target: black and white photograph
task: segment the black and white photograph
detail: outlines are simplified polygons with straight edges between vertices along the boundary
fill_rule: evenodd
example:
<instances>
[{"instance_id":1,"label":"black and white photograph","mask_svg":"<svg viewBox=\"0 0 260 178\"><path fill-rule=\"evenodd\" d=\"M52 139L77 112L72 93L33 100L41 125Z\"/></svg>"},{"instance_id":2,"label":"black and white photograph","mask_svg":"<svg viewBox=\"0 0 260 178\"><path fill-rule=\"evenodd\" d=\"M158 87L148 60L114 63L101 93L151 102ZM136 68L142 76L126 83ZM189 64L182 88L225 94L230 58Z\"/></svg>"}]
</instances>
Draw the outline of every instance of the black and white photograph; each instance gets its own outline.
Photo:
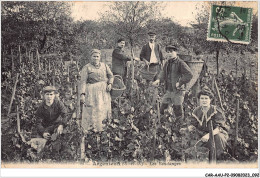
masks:
<instances>
[{"instance_id":1,"label":"black and white photograph","mask_svg":"<svg viewBox=\"0 0 260 178\"><path fill-rule=\"evenodd\" d=\"M255 168L256 172L228 172L215 172L208 170L206 174L197 174L203 177L259 177L258 160L258 1L253 1L1 1L1 168L97 168L101 170L105 168L147 168L152 170L156 168L170 168L174 171L179 168ZM183 175L189 176L183 169Z\"/></svg>"}]
</instances>

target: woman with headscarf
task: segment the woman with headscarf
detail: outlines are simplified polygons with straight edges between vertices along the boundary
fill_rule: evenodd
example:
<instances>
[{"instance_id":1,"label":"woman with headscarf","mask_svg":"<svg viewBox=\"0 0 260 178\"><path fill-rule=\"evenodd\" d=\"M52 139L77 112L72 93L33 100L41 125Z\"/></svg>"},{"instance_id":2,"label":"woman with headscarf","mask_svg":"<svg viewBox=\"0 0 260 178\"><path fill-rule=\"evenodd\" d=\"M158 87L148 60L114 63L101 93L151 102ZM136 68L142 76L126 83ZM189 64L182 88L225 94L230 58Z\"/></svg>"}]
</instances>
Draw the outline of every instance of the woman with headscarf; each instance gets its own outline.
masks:
<instances>
[{"instance_id":1,"label":"woman with headscarf","mask_svg":"<svg viewBox=\"0 0 260 178\"><path fill-rule=\"evenodd\" d=\"M111 117L111 102L110 91L112 87L113 79L113 75L108 65L104 63L100 62L101 55L101 51L97 49L93 49L91 52L91 62L84 66L81 72L81 89L80 87L81 100L84 104L82 114L82 126L85 132L92 129L96 132L100 132L103 131L103 126L102 122L106 119Z\"/></svg>"},{"instance_id":2,"label":"woman with headscarf","mask_svg":"<svg viewBox=\"0 0 260 178\"><path fill-rule=\"evenodd\" d=\"M211 128L212 130L213 127L213 132L216 151L216 157L217 159L221 159L221 158L226 151L227 146L228 134L229 127L227 126L225 116L222 110L216 106L211 104L211 102L214 97L212 93L208 87L204 87L198 94L198 98L201 105L196 108L195 108L192 114L191 124L197 128L201 138L200 140L202 144L200 146L206 147L210 149L210 148L213 143L211 143L212 139L209 139L209 134ZM211 127L211 122L212 123L212 129Z\"/></svg>"}]
</instances>

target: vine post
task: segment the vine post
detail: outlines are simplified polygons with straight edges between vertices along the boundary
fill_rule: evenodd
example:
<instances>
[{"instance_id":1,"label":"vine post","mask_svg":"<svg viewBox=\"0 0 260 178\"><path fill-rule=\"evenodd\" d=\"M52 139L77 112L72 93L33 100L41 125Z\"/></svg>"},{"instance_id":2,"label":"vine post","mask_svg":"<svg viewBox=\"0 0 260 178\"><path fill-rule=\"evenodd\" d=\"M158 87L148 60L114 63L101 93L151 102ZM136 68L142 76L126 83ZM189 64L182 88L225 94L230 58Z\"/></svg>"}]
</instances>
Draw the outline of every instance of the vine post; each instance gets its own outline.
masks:
<instances>
[{"instance_id":1,"label":"vine post","mask_svg":"<svg viewBox=\"0 0 260 178\"><path fill-rule=\"evenodd\" d=\"M37 48L36 50L36 57L38 64L37 78L39 78L40 73L41 69L41 65L39 52Z\"/></svg>"},{"instance_id":2,"label":"vine post","mask_svg":"<svg viewBox=\"0 0 260 178\"><path fill-rule=\"evenodd\" d=\"M20 126L20 122L19 111L19 107L18 104L16 108L17 114L17 130L19 134L21 131Z\"/></svg>"},{"instance_id":3,"label":"vine post","mask_svg":"<svg viewBox=\"0 0 260 178\"><path fill-rule=\"evenodd\" d=\"M134 81L134 54L133 45L131 42L131 53L132 59L131 57L132 69L131 84L131 101L133 97L133 93Z\"/></svg>"},{"instance_id":4,"label":"vine post","mask_svg":"<svg viewBox=\"0 0 260 178\"><path fill-rule=\"evenodd\" d=\"M18 46L19 54L19 60L21 66L22 64L22 59L21 52L20 45Z\"/></svg>"},{"instance_id":5,"label":"vine post","mask_svg":"<svg viewBox=\"0 0 260 178\"><path fill-rule=\"evenodd\" d=\"M19 73L17 73L15 82L14 87L12 93L12 95L10 103L8 110L7 116L9 116L9 115L11 111L13 101L15 96L16 90L17 85L19 77Z\"/></svg>"},{"instance_id":6,"label":"vine post","mask_svg":"<svg viewBox=\"0 0 260 178\"><path fill-rule=\"evenodd\" d=\"M14 62L13 53L13 49L11 47L11 57L12 63L11 72L13 75L14 69Z\"/></svg>"},{"instance_id":7,"label":"vine post","mask_svg":"<svg viewBox=\"0 0 260 178\"><path fill-rule=\"evenodd\" d=\"M236 110L236 114L235 129L235 139L232 151L232 156L235 157L236 155L236 149L238 138L238 129L239 115L239 97L237 96Z\"/></svg>"}]
</instances>

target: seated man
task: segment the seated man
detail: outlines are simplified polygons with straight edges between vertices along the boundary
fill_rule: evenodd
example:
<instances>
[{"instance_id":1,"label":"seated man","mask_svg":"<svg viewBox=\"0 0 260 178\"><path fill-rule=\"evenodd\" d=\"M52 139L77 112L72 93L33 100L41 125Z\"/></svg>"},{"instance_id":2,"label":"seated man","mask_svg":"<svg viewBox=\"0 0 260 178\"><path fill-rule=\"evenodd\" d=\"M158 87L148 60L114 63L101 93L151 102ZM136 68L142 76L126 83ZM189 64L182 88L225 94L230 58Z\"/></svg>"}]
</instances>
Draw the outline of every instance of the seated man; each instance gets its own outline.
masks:
<instances>
[{"instance_id":1,"label":"seated man","mask_svg":"<svg viewBox=\"0 0 260 178\"><path fill-rule=\"evenodd\" d=\"M47 86L43 88L44 99L37 110L36 113L37 130L39 135L45 139L48 140L55 131L57 129L57 134L62 134L63 132L63 128L65 125L67 121L67 110L63 103L57 99L55 97L56 88L52 86Z\"/></svg>"}]
</instances>

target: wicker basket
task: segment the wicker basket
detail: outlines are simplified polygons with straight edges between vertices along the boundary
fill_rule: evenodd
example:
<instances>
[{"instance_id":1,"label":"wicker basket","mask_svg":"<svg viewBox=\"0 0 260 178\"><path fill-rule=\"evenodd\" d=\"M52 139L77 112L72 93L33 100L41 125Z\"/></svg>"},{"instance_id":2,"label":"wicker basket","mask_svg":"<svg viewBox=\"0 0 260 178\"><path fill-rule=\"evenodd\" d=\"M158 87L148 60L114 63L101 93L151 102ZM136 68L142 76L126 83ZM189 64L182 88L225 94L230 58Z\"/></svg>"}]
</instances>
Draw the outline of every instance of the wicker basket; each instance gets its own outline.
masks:
<instances>
[{"instance_id":1,"label":"wicker basket","mask_svg":"<svg viewBox=\"0 0 260 178\"><path fill-rule=\"evenodd\" d=\"M189 90L196 82L199 77L202 70L202 69L204 62L205 61L185 61L190 68L193 73L193 76L191 80L186 85L186 89Z\"/></svg>"},{"instance_id":2,"label":"wicker basket","mask_svg":"<svg viewBox=\"0 0 260 178\"><path fill-rule=\"evenodd\" d=\"M139 71L142 76L142 78L146 79L147 80L152 81L156 75L157 72L153 72L149 71L149 65L147 68L147 71L144 67Z\"/></svg>"},{"instance_id":3,"label":"wicker basket","mask_svg":"<svg viewBox=\"0 0 260 178\"><path fill-rule=\"evenodd\" d=\"M190 55L182 54L178 54L179 58L186 62L187 61L192 61L192 56Z\"/></svg>"},{"instance_id":4,"label":"wicker basket","mask_svg":"<svg viewBox=\"0 0 260 178\"><path fill-rule=\"evenodd\" d=\"M126 88L126 86L124 84L122 77L119 75L114 75L114 80L111 91L111 95L112 99L115 99L121 96Z\"/></svg>"}]
</instances>

